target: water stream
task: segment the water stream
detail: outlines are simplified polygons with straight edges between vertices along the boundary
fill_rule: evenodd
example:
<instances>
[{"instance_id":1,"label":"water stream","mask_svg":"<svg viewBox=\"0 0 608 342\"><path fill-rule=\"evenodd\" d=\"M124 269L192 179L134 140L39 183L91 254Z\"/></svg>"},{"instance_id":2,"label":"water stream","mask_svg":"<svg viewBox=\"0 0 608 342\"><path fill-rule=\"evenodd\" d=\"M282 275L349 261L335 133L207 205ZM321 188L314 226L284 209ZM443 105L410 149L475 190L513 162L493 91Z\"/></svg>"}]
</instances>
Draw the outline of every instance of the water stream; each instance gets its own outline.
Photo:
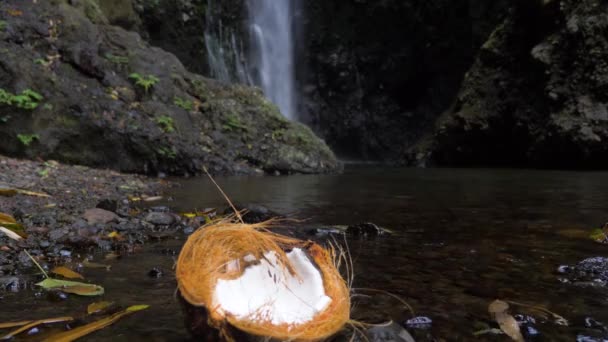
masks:
<instances>
[{"instance_id":1,"label":"water stream","mask_svg":"<svg viewBox=\"0 0 608 342\"><path fill-rule=\"evenodd\" d=\"M579 334L590 334L600 328L588 328L586 318L608 323L607 288L586 288L559 282L558 265L573 264L587 257L608 255L607 247L591 241L585 236L590 229L603 224L608 219L608 172L593 173L511 170L393 169L367 168L349 168L342 175L303 175L283 177L226 177L216 179L235 202L260 204L280 213L307 219L314 224L348 224L371 221L393 230L395 234L371 239L346 238L355 262L355 286L389 291L403 298L416 310L416 314L430 317L433 321L430 330L414 331L418 341L442 340L453 341L508 341L505 336L472 336L473 332L492 322L487 311L488 304L496 298L541 305L566 317L571 326L559 326L550 321L535 323L543 341L574 341ZM172 269L183 240L175 238L148 245L141 251L112 262L112 270L86 270L86 279L106 286L105 300L115 301L123 305L146 303L152 305L149 310L128 318L87 338L91 341L183 341L188 339L178 302L174 299L175 281ZM72 296L67 300L52 305L40 289L30 289L15 293L0 292L0 321L79 314L87 304L101 299ZM188 210L227 206L207 178L180 180L183 186L172 191L168 205L178 210ZM401 304L388 296L357 297L353 317L369 322L392 319L402 322L411 316ZM165 271L161 278L150 278L147 274L155 266Z\"/></svg>"}]
</instances>

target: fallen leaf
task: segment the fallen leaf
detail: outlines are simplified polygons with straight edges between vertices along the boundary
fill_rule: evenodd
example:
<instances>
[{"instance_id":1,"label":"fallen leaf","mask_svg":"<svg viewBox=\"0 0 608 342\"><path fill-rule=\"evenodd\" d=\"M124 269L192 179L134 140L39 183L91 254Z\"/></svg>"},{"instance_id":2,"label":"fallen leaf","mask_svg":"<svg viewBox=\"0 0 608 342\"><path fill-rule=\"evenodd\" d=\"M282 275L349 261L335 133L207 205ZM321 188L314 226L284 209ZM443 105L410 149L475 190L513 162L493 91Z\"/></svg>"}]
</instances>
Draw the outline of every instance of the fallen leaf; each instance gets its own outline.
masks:
<instances>
[{"instance_id":1,"label":"fallen leaf","mask_svg":"<svg viewBox=\"0 0 608 342\"><path fill-rule=\"evenodd\" d=\"M28 321L31 323L28 323L15 330L10 332L4 336L0 337L0 340L5 340L10 339L19 334L41 324L47 324L61 322L70 321L75 320L71 317L66 317L59 317L33 321Z\"/></svg>"},{"instance_id":2,"label":"fallen leaf","mask_svg":"<svg viewBox=\"0 0 608 342\"><path fill-rule=\"evenodd\" d=\"M46 279L36 284L36 285L48 290L58 289L68 293L71 293L84 296L96 296L104 294L104 288L98 285L79 282L55 279L51 278L46 278Z\"/></svg>"},{"instance_id":3,"label":"fallen leaf","mask_svg":"<svg viewBox=\"0 0 608 342\"><path fill-rule=\"evenodd\" d=\"M146 309L150 306L147 305L134 305L122 311L94 322L70 330L53 335L42 341L45 342L70 342L104 328L114 323L123 317L132 313Z\"/></svg>"},{"instance_id":4,"label":"fallen leaf","mask_svg":"<svg viewBox=\"0 0 608 342\"><path fill-rule=\"evenodd\" d=\"M97 302L89 304L87 308L87 313L89 314L93 314L101 311L107 308L113 304L112 302L104 301L100 301L102 302Z\"/></svg>"},{"instance_id":5,"label":"fallen leaf","mask_svg":"<svg viewBox=\"0 0 608 342\"><path fill-rule=\"evenodd\" d=\"M123 238L119 232L113 231L107 235L108 237L109 238L118 240L122 240Z\"/></svg>"},{"instance_id":6,"label":"fallen leaf","mask_svg":"<svg viewBox=\"0 0 608 342\"><path fill-rule=\"evenodd\" d=\"M514 317L507 313L509 307L508 303L500 300L496 300L489 304L488 309L489 313L493 316L495 320L499 325L502 331L516 342L524 342L523 334L522 336L520 328L517 322Z\"/></svg>"},{"instance_id":7,"label":"fallen leaf","mask_svg":"<svg viewBox=\"0 0 608 342\"><path fill-rule=\"evenodd\" d=\"M12 231L17 234L23 238L27 238L27 233L25 233L24 227L20 224L10 215L4 213L0 213L0 226L2 226Z\"/></svg>"},{"instance_id":8,"label":"fallen leaf","mask_svg":"<svg viewBox=\"0 0 608 342\"><path fill-rule=\"evenodd\" d=\"M153 196L149 197L146 197L142 199L146 202L150 202L162 200L164 198L161 196Z\"/></svg>"},{"instance_id":9,"label":"fallen leaf","mask_svg":"<svg viewBox=\"0 0 608 342\"><path fill-rule=\"evenodd\" d=\"M84 277L80 274L64 266L59 266L54 268L49 272L51 273L63 276L64 277L70 279L84 279Z\"/></svg>"},{"instance_id":10,"label":"fallen leaf","mask_svg":"<svg viewBox=\"0 0 608 342\"><path fill-rule=\"evenodd\" d=\"M12 328L13 327L22 326L30 323L34 321L31 320L28 320L24 321L12 322L0 323L0 329Z\"/></svg>"},{"instance_id":11,"label":"fallen leaf","mask_svg":"<svg viewBox=\"0 0 608 342\"><path fill-rule=\"evenodd\" d=\"M45 193L37 192L26 190L8 187L0 186L0 196L11 197L16 195L19 194L30 196L41 197L51 197L51 196Z\"/></svg>"},{"instance_id":12,"label":"fallen leaf","mask_svg":"<svg viewBox=\"0 0 608 342\"><path fill-rule=\"evenodd\" d=\"M109 252L111 253L106 254L104 258L106 260L114 260L120 257L120 255L114 252Z\"/></svg>"},{"instance_id":13,"label":"fallen leaf","mask_svg":"<svg viewBox=\"0 0 608 342\"><path fill-rule=\"evenodd\" d=\"M16 190L12 188L8 188L0 187L0 196L11 197L16 195L17 193L17 191Z\"/></svg>"},{"instance_id":14,"label":"fallen leaf","mask_svg":"<svg viewBox=\"0 0 608 342\"><path fill-rule=\"evenodd\" d=\"M20 235L9 229L5 227L1 226L0 227L0 232L4 233L6 235L10 238L18 241L22 239L23 239Z\"/></svg>"},{"instance_id":15,"label":"fallen leaf","mask_svg":"<svg viewBox=\"0 0 608 342\"><path fill-rule=\"evenodd\" d=\"M83 266L87 268L104 268L109 271L111 269L111 265L107 265L93 262L87 261L89 260L84 260L82 263Z\"/></svg>"},{"instance_id":16,"label":"fallen leaf","mask_svg":"<svg viewBox=\"0 0 608 342\"><path fill-rule=\"evenodd\" d=\"M45 193L40 192L28 191L30 190L17 189L17 192L24 195L38 197L42 197L46 198L51 197L51 196Z\"/></svg>"},{"instance_id":17,"label":"fallen leaf","mask_svg":"<svg viewBox=\"0 0 608 342\"><path fill-rule=\"evenodd\" d=\"M489 305L488 310L490 314L504 313L509 309L509 305L508 303L501 300L495 300Z\"/></svg>"}]
</instances>

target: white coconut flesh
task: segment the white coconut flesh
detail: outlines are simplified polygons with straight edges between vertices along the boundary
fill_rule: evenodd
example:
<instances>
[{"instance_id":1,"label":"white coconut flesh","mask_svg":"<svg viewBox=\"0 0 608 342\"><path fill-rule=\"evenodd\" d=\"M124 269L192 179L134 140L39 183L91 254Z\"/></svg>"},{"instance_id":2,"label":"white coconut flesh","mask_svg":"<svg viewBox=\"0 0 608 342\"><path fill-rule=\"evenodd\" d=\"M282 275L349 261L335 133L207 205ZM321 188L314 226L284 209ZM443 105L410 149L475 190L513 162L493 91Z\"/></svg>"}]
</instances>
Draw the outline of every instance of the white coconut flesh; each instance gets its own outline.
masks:
<instances>
[{"instance_id":1,"label":"white coconut flesh","mask_svg":"<svg viewBox=\"0 0 608 342\"><path fill-rule=\"evenodd\" d=\"M322 277L319 271L313 264L304 251L295 247L287 256L295 272L295 276L278 263L277 256L274 251L265 253L265 257L256 264L248 266L240 277L232 280L225 280L221 279L217 281L213 297L213 308L224 314L228 313L239 319L245 319L255 322L270 322L274 325L287 324L296 325L311 321L317 314L325 309L331 302L331 298L325 294Z\"/></svg>"}]
</instances>

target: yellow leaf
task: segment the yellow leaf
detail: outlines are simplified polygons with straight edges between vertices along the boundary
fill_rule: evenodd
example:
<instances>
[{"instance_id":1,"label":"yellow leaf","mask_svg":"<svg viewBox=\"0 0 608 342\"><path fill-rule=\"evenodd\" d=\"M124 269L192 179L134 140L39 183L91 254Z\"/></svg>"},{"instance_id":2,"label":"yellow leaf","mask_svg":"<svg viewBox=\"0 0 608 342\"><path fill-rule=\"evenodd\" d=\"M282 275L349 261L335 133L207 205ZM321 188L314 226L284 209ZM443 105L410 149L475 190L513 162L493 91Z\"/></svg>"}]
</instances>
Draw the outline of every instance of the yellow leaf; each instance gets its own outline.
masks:
<instances>
[{"instance_id":1,"label":"yellow leaf","mask_svg":"<svg viewBox=\"0 0 608 342\"><path fill-rule=\"evenodd\" d=\"M46 198L51 197L51 196L45 193L29 191L27 190L17 189L17 192L24 195L38 197L44 197Z\"/></svg>"},{"instance_id":2,"label":"yellow leaf","mask_svg":"<svg viewBox=\"0 0 608 342\"><path fill-rule=\"evenodd\" d=\"M42 341L44 342L70 342L96 331L104 328L114 323L125 316L147 308L147 305L135 305L137 306L132 306L122 311L94 322L75 328L71 330L53 335Z\"/></svg>"},{"instance_id":3,"label":"yellow leaf","mask_svg":"<svg viewBox=\"0 0 608 342\"><path fill-rule=\"evenodd\" d=\"M82 263L83 266L87 268L104 268L109 271L111 269L111 265L107 265L93 262L87 261L89 260L84 260Z\"/></svg>"},{"instance_id":4,"label":"yellow leaf","mask_svg":"<svg viewBox=\"0 0 608 342\"><path fill-rule=\"evenodd\" d=\"M27 320L27 321L9 322L4 323L0 323L0 329L3 329L21 326L34 322L31 320Z\"/></svg>"},{"instance_id":5,"label":"yellow leaf","mask_svg":"<svg viewBox=\"0 0 608 342\"><path fill-rule=\"evenodd\" d=\"M109 238L120 239L121 237L121 236L118 232L114 231L112 232L107 235Z\"/></svg>"},{"instance_id":6,"label":"yellow leaf","mask_svg":"<svg viewBox=\"0 0 608 342\"><path fill-rule=\"evenodd\" d=\"M58 317L54 318L45 319L41 320L31 321L28 323L15 330L10 332L4 336L0 337L0 340L5 340L10 339L19 334L41 324L57 323L58 322L72 321L74 319L71 317Z\"/></svg>"},{"instance_id":7,"label":"yellow leaf","mask_svg":"<svg viewBox=\"0 0 608 342\"><path fill-rule=\"evenodd\" d=\"M99 302L91 303L87 308L87 313L90 314L96 313L101 311L107 308L113 304L114 303L106 301L103 301Z\"/></svg>"},{"instance_id":8,"label":"yellow leaf","mask_svg":"<svg viewBox=\"0 0 608 342\"><path fill-rule=\"evenodd\" d=\"M63 266L53 268L50 272L56 274L57 274L69 279L84 279L84 277L80 274L68 268Z\"/></svg>"}]
</instances>

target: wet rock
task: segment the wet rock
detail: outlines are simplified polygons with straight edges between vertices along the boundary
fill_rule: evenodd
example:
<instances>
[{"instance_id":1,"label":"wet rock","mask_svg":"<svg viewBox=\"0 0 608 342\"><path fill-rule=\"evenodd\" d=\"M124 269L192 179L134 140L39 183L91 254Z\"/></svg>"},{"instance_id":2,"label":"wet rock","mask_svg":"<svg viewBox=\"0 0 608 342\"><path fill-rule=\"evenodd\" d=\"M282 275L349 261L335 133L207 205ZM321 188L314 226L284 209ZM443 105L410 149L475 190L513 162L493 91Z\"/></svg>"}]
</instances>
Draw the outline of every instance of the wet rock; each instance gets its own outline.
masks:
<instances>
[{"instance_id":1,"label":"wet rock","mask_svg":"<svg viewBox=\"0 0 608 342\"><path fill-rule=\"evenodd\" d=\"M246 212L242 216L245 223L253 224L265 221L274 218L282 216L270 210L266 207L258 204L236 204L235 207L240 211L245 210ZM229 215L234 213L234 211L230 206L223 211L224 215Z\"/></svg>"},{"instance_id":2,"label":"wet rock","mask_svg":"<svg viewBox=\"0 0 608 342\"><path fill-rule=\"evenodd\" d=\"M30 257L25 251L21 251L18 255L18 261L20 265L21 266L27 268L31 267L34 265Z\"/></svg>"},{"instance_id":3,"label":"wet rock","mask_svg":"<svg viewBox=\"0 0 608 342\"><path fill-rule=\"evenodd\" d=\"M602 257L593 257L584 260L573 266L559 266L558 271L564 275L566 280L581 285L605 286L608 282L608 258Z\"/></svg>"},{"instance_id":4,"label":"wet rock","mask_svg":"<svg viewBox=\"0 0 608 342\"><path fill-rule=\"evenodd\" d=\"M164 272L163 272L161 268L157 267L154 267L148 272L148 276L152 278L158 278L162 277Z\"/></svg>"},{"instance_id":5,"label":"wet rock","mask_svg":"<svg viewBox=\"0 0 608 342\"><path fill-rule=\"evenodd\" d=\"M401 326L398 324L393 322L393 323L387 326L379 326L371 328L365 333L371 342L415 342L415 341L411 334Z\"/></svg>"},{"instance_id":6,"label":"wet rock","mask_svg":"<svg viewBox=\"0 0 608 342\"><path fill-rule=\"evenodd\" d=\"M382 235L386 233L386 230L378 226L373 223L364 223L348 226L346 232L348 234L356 236L371 237Z\"/></svg>"},{"instance_id":7,"label":"wet rock","mask_svg":"<svg viewBox=\"0 0 608 342\"><path fill-rule=\"evenodd\" d=\"M10 292L17 292L26 287L26 281L22 278L14 276L7 276L5 277L0 277L0 288Z\"/></svg>"},{"instance_id":8,"label":"wet rock","mask_svg":"<svg viewBox=\"0 0 608 342\"><path fill-rule=\"evenodd\" d=\"M82 217L91 225L100 224L107 224L111 222L117 222L119 217L114 213L103 209L97 208L87 209Z\"/></svg>"},{"instance_id":9,"label":"wet rock","mask_svg":"<svg viewBox=\"0 0 608 342\"><path fill-rule=\"evenodd\" d=\"M96 208L97 208L112 212L116 212L118 209L118 201L114 200L106 199L99 201L96 206Z\"/></svg>"},{"instance_id":10,"label":"wet rock","mask_svg":"<svg viewBox=\"0 0 608 342\"><path fill-rule=\"evenodd\" d=\"M9 0L2 2L23 15L3 17L11 29L1 32L0 49L7 52L0 61L4 90L18 93L28 87L42 96L40 106L28 110L5 105L0 106L0 117L7 118L0 126L0 135L10 137L0 141L0 150L8 155L44 159L51 157L73 163L155 175L159 173L181 175L201 173L204 164L213 173L254 173L258 170L308 173L337 171L342 167L330 149L307 126L284 119L276 106L268 102L260 91L243 85L229 85L189 72L176 56L160 48L150 46L138 34L113 25L97 6L79 6L96 1L63 1L61 7L49 1L36 2ZM60 39L41 36L36 31L42 17L62 18ZM38 139L26 148L15 136L15 131L36 132ZM156 81L146 90L129 77L133 72L145 77L153 76ZM41 65L23 62L54 55L61 50L61 58L54 59L48 69ZM219 139L206 139L216 131ZM181 35L171 34L171 42ZM179 99L183 105L177 106L174 99ZM200 36L191 37L200 43ZM262 144L271 147L262 150ZM196 16L204 19L204 13Z\"/></svg>"},{"instance_id":11,"label":"wet rock","mask_svg":"<svg viewBox=\"0 0 608 342\"><path fill-rule=\"evenodd\" d=\"M48 235L48 238L52 241L57 241L63 238L67 233L68 232L63 229L54 229L56 230L51 230Z\"/></svg>"},{"instance_id":12,"label":"wet rock","mask_svg":"<svg viewBox=\"0 0 608 342\"><path fill-rule=\"evenodd\" d=\"M433 322L431 318L424 316L419 316L407 320L404 325L408 328L411 329L430 329L432 325Z\"/></svg>"},{"instance_id":13,"label":"wet rock","mask_svg":"<svg viewBox=\"0 0 608 342\"><path fill-rule=\"evenodd\" d=\"M144 219L145 221L154 225L170 225L174 223L175 221L175 217L171 214L163 212L149 212Z\"/></svg>"}]
</instances>

